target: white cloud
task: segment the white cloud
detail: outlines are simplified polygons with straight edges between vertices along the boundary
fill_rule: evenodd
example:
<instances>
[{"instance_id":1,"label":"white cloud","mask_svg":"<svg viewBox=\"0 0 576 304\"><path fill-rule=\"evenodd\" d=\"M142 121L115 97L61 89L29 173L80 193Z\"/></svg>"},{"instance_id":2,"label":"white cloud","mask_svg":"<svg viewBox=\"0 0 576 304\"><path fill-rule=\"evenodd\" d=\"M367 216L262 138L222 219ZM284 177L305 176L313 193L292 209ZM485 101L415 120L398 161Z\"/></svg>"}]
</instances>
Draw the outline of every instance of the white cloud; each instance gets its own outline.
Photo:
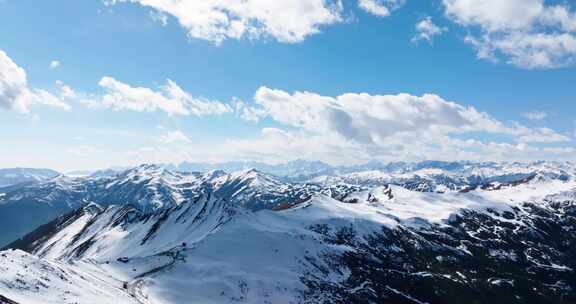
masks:
<instances>
[{"instance_id":1,"label":"white cloud","mask_svg":"<svg viewBox=\"0 0 576 304\"><path fill-rule=\"evenodd\" d=\"M567 142L572 140L568 135L561 134L549 128L543 127L533 129L517 124L512 130L512 134L516 136L516 141L526 143L550 143Z\"/></svg>"},{"instance_id":2,"label":"white cloud","mask_svg":"<svg viewBox=\"0 0 576 304\"><path fill-rule=\"evenodd\" d=\"M440 27L433 22L431 17L428 16L417 23L415 27L417 34L412 38L412 42L417 42L421 40L425 40L429 42L433 40L435 36L440 35L448 30L444 27Z\"/></svg>"},{"instance_id":3,"label":"white cloud","mask_svg":"<svg viewBox=\"0 0 576 304\"><path fill-rule=\"evenodd\" d=\"M576 36L565 33L534 33L512 32L510 33L485 34L480 37L470 36L466 37L466 42L475 47L479 58L497 61L502 55L507 62L516 66L527 69L552 68L557 68L571 65L575 63L576 59Z\"/></svg>"},{"instance_id":4,"label":"white cloud","mask_svg":"<svg viewBox=\"0 0 576 304\"><path fill-rule=\"evenodd\" d=\"M179 87L176 83L168 79L166 84L160 87L158 91L143 87L134 87L116 80L108 76L103 78L99 81L99 85L107 92L102 96L91 97L85 102L92 106L108 108L115 110L128 110L140 112L149 112L162 111L171 115L190 115L199 116L223 114L232 111L231 107L223 103L202 98L197 98L192 96Z\"/></svg>"},{"instance_id":5,"label":"white cloud","mask_svg":"<svg viewBox=\"0 0 576 304\"><path fill-rule=\"evenodd\" d=\"M521 113L523 114L521 115L527 119L535 121L541 121L545 119L548 115L546 112L540 111L533 111L529 112Z\"/></svg>"},{"instance_id":6,"label":"white cloud","mask_svg":"<svg viewBox=\"0 0 576 304\"><path fill-rule=\"evenodd\" d=\"M60 61L56 60L52 60L49 65L50 68L53 69L60 67L61 63Z\"/></svg>"},{"instance_id":7,"label":"white cloud","mask_svg":"<svg viewBox=\"0 0 576 304\"><path fill-rule=\"evenodd\" d=\"M558 26L565 31L576 32L576 13L571 12L569 8L565 6L558 6L550 6L543 10L541 15L539 17L541 23L545 25L554 26Z\"/></svg>"},{"instance_id":8,"label":"white cloud","mask_svg":"<svg viewBox=\"0 0 576 304\"><path fill-rule=\"evenodd\" d=\"M11 110L22 113L29 113L31 105L44 105L59 108L65 110L69 110L70 106L59 99L59 98L44 90L32 88L29 87L27 81L27 75L24 69L18 66L4 51L0 50L0 108Z\"/></svg>"},{"instance_id":9,"label":"white cloud","mask_svg":"<svg viewBox=\"0 0 576 304\"><path fill-rule=\"evenodd\" d=\"M405 0L358 0L358 6L365 11L376 16L385 17L390 15L392 10L394 10L404 5Z\"/></svg>"},{"instance_id":10,"label":"white cloud","mask_svg":"<svg viewBox=\"0 0 576 304\"><path fill-rule=\"evenodd\" d=\"M546 5L545 0L443 0L446 16L455 22L472 30L465 41L475 48L479 58L495 61L502 59L509 63L526 69L547 68L556 68L574 64L576 60L576 15L569 6L555 5Z\"/></svg>"},{"instance_id":11,"label":"white cloud","mask_svg":"<svg viewBox=\"0 0 576 304\"><path fill-rule=\"evenodd\" d=\"M190 143L191 141L189 137L181 131L179 130L171 130L173 131L168 131L162 134L157 138L158 142L166 144L183 143Z\"/></svg>"},{"instance_id":12,"label":"white cloud","mask_svg":"<svg viewBox=\"0 0 576 304\"><path fill-rule=\"evenodd\" d=\"M263 110L275 120L288 126L316 133L331 133L356 142L380 144L386 142L388 137L400 134L410 134L414 133L434 135L459 134L470 132L483 132L495 134L505 134L522 138L522 141L546 137L561 141L567 140L560 135L552 136L551 130L532 129L518 124L506 125L484 112L445 100L439 96L430 94L415 96L407 94L389 95L376 95L349 93L334 97L323 96L308 92L297 92L291 94L284 91L262 87L255 93L255 102L262 106Z\"/></svg>"},{"instance_id":13,"label":"white cloud","mask_svg":"<svg viewBox=\"0 0 576 304\"><path fill-rule=\"evenodd\" d=\"M341 4L339 0L246 0L242 1L232 0L106 0L106 5L112 5L123 2L136 3L153 9L161 13L175 17L178 21L188 32L189 37L211 41L218 44L228 39L271 37L281 42L293 43L302 41L308 36L319 32L321 26L333 24L341 21Z\"/></svg>"},{"instance_id":14,"label":"white cloud","mask_svg":"<svg viewBox=\"0 0 576 304\"><path fill-rule=\"evenodd\" d=\"M504 123L475 108L448 101L436 95L413 96L409 94L387 95L371 95L363 93L348 93L336 97L324 96L309 92L296 92L291 94L284 91L261 87L255 94L255 102L259 107L252 109L259 112L258 118L268 116L285 127L281 128L264 128L258 137L245 139L228 139L220 150L225 154L211 156L226 160L237 158L275 162L293 159L296 154L299 158L318 159L335 163L358 163L376 159L385 161L435 159L448 160L459 159L482 160L528 160L542 158L566 157L537 146L540 144L565 143L573 139L548 128L530 128L517 123ZM503 142L490 141L493 135L504 136ZM477 140L477 135L486 140Z\"/></svg>"},{"instance_id":15,"label":"white cloud","mask_svg":"<svg viewBox=\"0 0 576 304\"><path fill-rule=\"evenodd\" d=\"M541 13L543 9L543 0L508 0L504 1L498 0L443 0L445 8L446 14L459 24L464 25L476 25L480 26L487 31L495 31L519 29L526 29L531 27L534 21Z\"/></svg>"}]
</instances>

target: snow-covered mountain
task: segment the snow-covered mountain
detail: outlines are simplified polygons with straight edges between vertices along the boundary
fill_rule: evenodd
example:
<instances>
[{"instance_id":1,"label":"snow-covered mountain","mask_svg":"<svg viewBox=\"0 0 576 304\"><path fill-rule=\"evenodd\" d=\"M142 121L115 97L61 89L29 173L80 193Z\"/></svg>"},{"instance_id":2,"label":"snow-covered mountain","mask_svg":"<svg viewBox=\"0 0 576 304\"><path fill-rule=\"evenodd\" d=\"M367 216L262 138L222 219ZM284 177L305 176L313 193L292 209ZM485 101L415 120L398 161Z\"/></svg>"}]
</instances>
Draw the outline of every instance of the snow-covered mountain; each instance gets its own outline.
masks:
<instances>
[{"instance_id":1,"label":"snow-covered mountain","mask_svg":"<svg viewBox=\"0 0 576 304\"><path fill-rule=\"evenodd\" d=\"M111 177L72 179L62 177L32 186L17 189L7 197L34 197L31 193L39 190L47 200L35 202L56 206L56 200L68 206L69 211L8 246L8 250L0 253L7 261L0 263L0 295L18 303L108 303L111 297L120 303L499 303L573 303L576 299L576 187L572 167L565 164L543 163L531 165L507 165L505 172L494 167L441 170L442 176L479 176L483 180L452 191L418 187L412 189L392 184L368 186L363 182L352 185L346 179L324 184L291 183L256 170L234 172L178 173L156 166L141 166ZM430 179L439 175L430 168L417 168L418 175Z\"/></svg>"},{"instance_id":2,"label":"snow-covered mountain","mask_svg":"<svg viewBox=\"0 0 576 304\"><path fill-rule=\"evenodd\" d=\"M0 169L0 188L18 184L23 183L28 183L41 181L49 179L61 174L53 170L47 169L23 168L8 168L6 169Z\"/></svg>"},{"instance_id":3,"label":"snow-covered mountain","mask_svg":"<svg viewBox=\"0 0 576 304\"><path fill-rule=\"evenodd\" d=\"M216 195L252 210L270 209L322 193L338 199L350 192L391 184L422 192L468 191L479 187L483 188L514 183L522 183L532 179L569 180L576 176L576 166L569 163L543 162L526 164L518 163L480 163L460 162L456 163L424 162L420 163L396 163L385 165L374 163L355 168L361 170L381 166L380 170L360 171L348 173L324 175L298 181L286 176L279 177L253 169L248 169L229 173L219 170L204 172L181 172L170 170L166 166L144 165L123 171L104 171L87 176L75 176L59 175L50 179L32 183L20 184L0 189L0 231L7 231L0 235L0 247L30 231L36 227L89 202L93 202L105 207L112 204L136 206L140 209L149 212L178 205L200 193L212 192ZM314 165L303 161L291 162L295 170L300 165L309 167Z\"/></svg>"},{"instance_id":4,"label":"snow-covered mountain","mask_svg":"<svg viewBox=\"0 0 576 304\"><path fill-rule=\"evenodd\" d=\"M381 174L403 177L418 176L423 177L433 175L444 175L466 179L470 182L478 182L491 177L514 177L514 174L531 174L537 172L546 172L558 174L574 175L574 169L576 165L568 162L556 162L544 161L527 163L511 162L477 162L461 161L453 162L433 161L411 162L399 162L385 163L374 161L359 165L345 166L334 166L318 161L295 160L282 164L272 165L256 162L231 162L215 164L197 163L189 163L185 162L177 165L160 165L168 169L183 172L204 172L214 170L220 170L228 172L240 171L250 169L256 169L261 172L281 177L285 180L293 182L303 182L317 178L336 177L358 174L370 175L371 172ZM371 178L367 181L372 182Z\"/></svg>"},{"instance_id":5,"label":"snow-covered mountain","mask_svg":"<svg viewBox=\"0 0 576 304\"><path fill-rule=\"evenodd\" d=\"M96 203L104 207L111 205L127 205L132 206L146 213L150 213L178 206L202 193L212 193L235 204L252 210L271 209L279 205L306 198L323 191L328 191L338 196L358 188L351 186L338 186L323 188L316 185L283 182L276 177L251 169L228 174L222 171L212 171L204 173L186 173L171 171L163 167L152 165L143 165L114 175L75 177L61 175L46 181L3 188L0 193L0 231L4 231L0 236L0 247L58 216L76 209L89 202Z\"/></svg>"}]
</instances>

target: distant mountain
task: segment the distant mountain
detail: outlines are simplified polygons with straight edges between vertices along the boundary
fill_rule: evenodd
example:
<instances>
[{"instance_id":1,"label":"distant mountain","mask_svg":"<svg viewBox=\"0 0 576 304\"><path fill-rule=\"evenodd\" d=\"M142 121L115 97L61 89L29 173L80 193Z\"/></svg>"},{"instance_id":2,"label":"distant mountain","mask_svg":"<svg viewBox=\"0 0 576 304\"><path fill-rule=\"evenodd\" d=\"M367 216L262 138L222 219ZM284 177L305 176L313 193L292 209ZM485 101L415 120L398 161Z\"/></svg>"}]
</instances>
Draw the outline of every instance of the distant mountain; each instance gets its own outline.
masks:
<instances>
[{"instance_id":1,"label":"distant mountain","mask_svg":"<svg viewBox=\"0 0 576 304\"><path fill-rule=\"evenodd\" d=\"M350 174L364 174L370 172L376 172L395 176L406 175L418 176L443 175L453 177L458 176L471 180L475 178L480 182L490 177L503 176L512 176L516 174L530 174L536 172L550 172L554 174L562 174L567 177L574 174L576 165L568 162L559 162L543 161L527 163L513 162L479 162L461 161L453 162L433 161L411 162L399 162L385 163L374 161L359 165L343 166L334 166L318 161L295 160L287 163L273 165L256 162L231 162L215 164L199 163L189 163L185 162L178 165L159 165L170 170L185 172L204 172L214 170L219 170L230 172L252 169L280 177L285 180L292 182L306 182L315 178L340 177Z\"/></svg>"},{"instance_id":2,"label":"distant mountain","mask_svg":"<svg viewBox=\"0 0 576 304\"><path fill-rule=\"evenodd\" d=\"M8 168L6 169L0 169L0 188L18 184L23 183L37 182L49 179L61 174L53 170L47 169L23 168Z\"/></svg>"},{"instance_id":3,"label":"distant mountain","mask_svg":"<svg viewBox=\"0 0 576 304\"><path fill-rule=\"evenodd\" d=\"M184 172L204 172L214 170L220 170L228 172L240 171L250 169L255 169L265 173L287 178L302 180L319 175L333 173L334 168L328 164L318 161L295 160L286 163L274 165L258 162L228 162L216 164L196 163L184 162L178 165L168 166L168 168Z\"/></svg>"},{"instance_id":4,"label":"distant mountain","mask_svg":"<svg viewBox=\"0 0 576 304\"><path fill-rule=\"evenodd\" d=\"M547 179L567 180L576 177L576 166L570 163L554 162L512 163L483 163L461 162L452 163L436 162L424 162L420 163L395 163L382 166L368 165L340 170L348 173L335 174L318 176L305 182L322 185L333 185L342 183L370 187L392 184L399 185L408 189L424 192L435 192L464 191L468 189L484 186L488 184L500 183L505 184L534 178Z\"/></svg>"},{"instance_id":5,"label":"distant mountain","mask_svg":"<svg viewBox=\"0 0 576 304\"><path fill-rule=\"evenodd\" d=\"M112 168L90 171L92 170L79 170L67 172L65 175L69 177L99 177L112 176L129 169L132 167L123 168L117 167L119 168Z\"/></svg>"}]
</instances>

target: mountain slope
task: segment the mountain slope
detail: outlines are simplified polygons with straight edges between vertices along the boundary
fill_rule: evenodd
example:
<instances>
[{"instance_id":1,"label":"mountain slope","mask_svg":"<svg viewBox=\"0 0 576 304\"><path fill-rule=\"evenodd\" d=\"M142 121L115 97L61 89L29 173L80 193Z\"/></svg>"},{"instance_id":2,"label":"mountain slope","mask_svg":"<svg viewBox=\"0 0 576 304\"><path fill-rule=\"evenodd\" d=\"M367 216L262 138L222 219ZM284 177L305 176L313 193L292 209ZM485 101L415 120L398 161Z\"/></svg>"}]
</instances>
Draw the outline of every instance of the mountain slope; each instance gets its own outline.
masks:
<instances>
[{"instance_id":1,"label":"mountain slope","mask_svg":"<svg viewBox=\"0 0 576 304\"><path fill-rule=\"evenodd\" d=\"M559 196L548 196L543 201L522 203L507 211L490 209L488 213L468 210L450 218L444 225L427 225L419 229L390 229L385 227L360 241L351 233L347 233L345 238L335 238L327 233L326 242L345 243L351 249L340 254L326 253L320 260L339 267L326 269L321 276L306 276L306 303L566 303L574 303L576 299L576 202L573 198L566 201L566 195L573 197L575 192L571 190ZM349 274L337 280L331 279L342 273Z\"/></svg>"},{"instance_id":2,"label":"mountain slope","mask_svg":"<svg viewBox=\"0 0 576 304\"><path fill-rule=\"evenodd\" d=\"M0 293L15 303L26 304L47 304L80 303L86 304L113 303L137 304L140 303L122 290L122 282L108 275L93 268L89 270L64 263L42 259L19 250L9 250L0 252Z\"/></svg>"}]
</instances>

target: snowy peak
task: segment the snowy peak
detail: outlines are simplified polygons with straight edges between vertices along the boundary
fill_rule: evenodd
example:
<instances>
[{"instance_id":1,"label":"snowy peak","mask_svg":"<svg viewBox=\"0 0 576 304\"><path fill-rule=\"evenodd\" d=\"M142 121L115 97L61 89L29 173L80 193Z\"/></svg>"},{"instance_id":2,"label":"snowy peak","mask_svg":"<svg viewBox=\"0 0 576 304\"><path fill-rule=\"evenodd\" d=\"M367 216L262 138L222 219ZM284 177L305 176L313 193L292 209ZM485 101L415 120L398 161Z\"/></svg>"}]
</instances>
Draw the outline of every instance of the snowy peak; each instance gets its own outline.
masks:
<instances>
[{"instance_id":1,"label":"snowy peak","mask_svg":"<svg viewBox=\"0 0 576 304\"><path fill-rule=\"evenodd\" d=\"M247 185L251 187L262 189L268 189L282 185L282 184L277 178L259 171L255 168L234 172L230 174L228 180L235 182L242 183Z\"/></svg>"},{"instance_id":2,"label":"snowy peak","mask_svg":"<svg viewBox=\"0 0 576 304\"><path fill-rule=\"evenodd\" d=\"M170 180L181 177L181 175L175 172L168 170L163 167L157 165L149 164L144 164L127 170L117 175L118 178L122 180L128 180L132 182L137 183L145 181L149 181Z\"/></svg>"}]
</instances>

